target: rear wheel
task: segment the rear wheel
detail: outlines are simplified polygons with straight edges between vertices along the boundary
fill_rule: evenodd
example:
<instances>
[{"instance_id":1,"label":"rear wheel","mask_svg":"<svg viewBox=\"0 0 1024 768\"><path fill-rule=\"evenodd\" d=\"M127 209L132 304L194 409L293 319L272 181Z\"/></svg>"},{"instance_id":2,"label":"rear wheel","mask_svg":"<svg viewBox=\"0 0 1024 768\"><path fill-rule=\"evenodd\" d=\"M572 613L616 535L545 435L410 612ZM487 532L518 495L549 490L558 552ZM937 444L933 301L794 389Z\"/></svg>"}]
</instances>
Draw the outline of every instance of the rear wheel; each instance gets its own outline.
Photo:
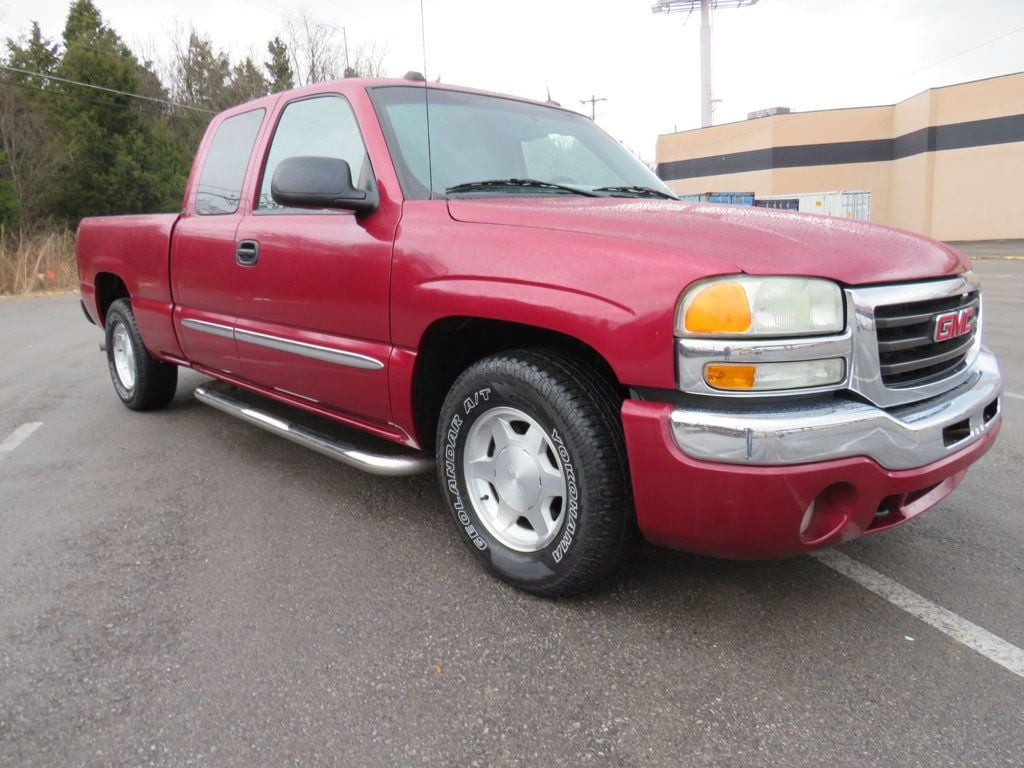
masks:
<instances>
[{"instance_id":1,"label":"rear wheel","mask_svg":"<svg viewBox=\"0 0 1024 768\"><path fill-rule=\"evenodd\" d=\"M108 365L116 394L129 409L141 411L163 408L174 398L177 382L177 366L159 361L149 353L143 343L128 299L119 299L111 304L107 312L105 330Z\"/></svg>"},{"instance_id":2,"label":"rear wheel","mask_svg":"<svg viewBox=\"0 0 1024 768\"><path fill-rule=\"evenodd\" d=\"M437 438L440 481L463 538L488 570L508 582L533 593L554 597L586 591L614 569L638 538L632 504L618 397L610 385L588 366L574 358L547 350L521 350L488 357L467 369L453 385L443 405Z\"/></svg>"}]
</instances>

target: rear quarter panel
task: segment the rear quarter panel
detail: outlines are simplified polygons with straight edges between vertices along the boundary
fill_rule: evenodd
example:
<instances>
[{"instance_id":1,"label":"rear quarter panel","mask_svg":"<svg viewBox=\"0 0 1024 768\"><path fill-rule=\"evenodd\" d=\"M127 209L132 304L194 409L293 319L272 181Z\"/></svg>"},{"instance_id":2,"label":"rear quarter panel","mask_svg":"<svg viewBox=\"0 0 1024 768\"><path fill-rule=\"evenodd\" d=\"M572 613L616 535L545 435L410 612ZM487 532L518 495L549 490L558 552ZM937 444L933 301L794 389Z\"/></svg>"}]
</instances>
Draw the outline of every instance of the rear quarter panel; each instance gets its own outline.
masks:
<instances>
[{"instance_id":1,"label":"rear quarter panel","mask_svg":"<svg viewBox=\"0 0 1024 768\"><path fill-rule=\"evenodd\" d=\"M98 304L96 288L98 275L114 275L124 283L131 298L133 309L143 340L150 352L159 356L181 357L181 351L171 321L172 300L169 278L169 258L171 237L179 214L148 214L142 215L84 218L79 226L76 247L82 294L88 314L101 326L104 320L102 309Z\"/></svg>"}]
</instances>

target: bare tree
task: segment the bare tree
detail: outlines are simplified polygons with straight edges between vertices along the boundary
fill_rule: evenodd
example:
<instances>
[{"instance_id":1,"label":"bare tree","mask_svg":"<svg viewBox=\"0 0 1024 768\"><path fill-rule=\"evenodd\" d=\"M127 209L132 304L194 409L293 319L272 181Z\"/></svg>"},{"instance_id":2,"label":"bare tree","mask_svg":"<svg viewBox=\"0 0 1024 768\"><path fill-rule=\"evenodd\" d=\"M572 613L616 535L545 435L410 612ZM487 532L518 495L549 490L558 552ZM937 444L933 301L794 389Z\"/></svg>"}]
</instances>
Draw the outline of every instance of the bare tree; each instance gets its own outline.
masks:
<instances>
[{"instance_id":1,"label":"bare tree","mask_svg":"<svg viewBox=\"0 0 1024 768\"><path fill-rule=\"evenodd\" d=\"M57 140L55 131L46 112L38 108L38 100L30 99L14 88L0 88L0 149L6 157L6 173L0 173L8 177L20 204L20 222L23 228L31 229L45 223L53 189L59 184L58 173L68 154L68 149Z\"/></svg>"},{"instance_id":2,"label":"bare tree","mask_svg":"<svg viewBox=\"0 0 1024 768\"><path fill-rule=\"evenodd\" d=\"M344 73L345 77L382 77L384 73L383 66L383 61L387 53L386 45L380 46L375 42L361 43L353 47L349 56L349 60Z\"/></svg>"},{"instance_id":3,"label":"bare tree","mask_svg":"<svg viewBox=\"0 0 1024 768\"><path fill-rule=\"evenodd\" d=\"M344 70L344 47L343 36L339 28L322 22L312 17L306 9L302 9L294 16L286 21L284 29L288 50L292 58L294 73L297 85L305 85L339 78Z\"/></svg>"}]
</instances>

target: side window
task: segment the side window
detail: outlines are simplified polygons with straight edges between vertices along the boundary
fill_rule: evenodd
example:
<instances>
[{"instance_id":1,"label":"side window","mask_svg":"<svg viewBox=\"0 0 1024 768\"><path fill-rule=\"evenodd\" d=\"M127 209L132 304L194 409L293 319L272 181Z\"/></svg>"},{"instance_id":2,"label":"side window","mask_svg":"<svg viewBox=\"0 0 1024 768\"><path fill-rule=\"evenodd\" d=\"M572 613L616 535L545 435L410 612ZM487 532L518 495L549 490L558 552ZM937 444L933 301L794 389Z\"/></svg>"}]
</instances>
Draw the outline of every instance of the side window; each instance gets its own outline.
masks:
<instances>
[{"instance_id":1,"label":"side window","mask_svg":"<svg viewBox=\"0 0 1024 768\"><path fill-rule=\"evenodd\" d=\"M372 176L368 158L354 113L346 100L339 96L323 96L292 102L283 111L272 140L261 184L257 210L284 210L271 198L271 183L274 172L281 161L296 156L307 156L343 159L350 165L353 183L360 188L366 188Z\"/></svg>"},{"instance_id":2,"label":"side window","mask_svg":"<svg viewBox=\"0 0 1024 768\"><path fill-rule=\"evenodd\" d=\"M198 215L213 215L234 214L238 209L244 180L250 157L258 131L265 115L265 109L258 109L228 118L221 123L206 155L198 183L195 206Z\"/></svg>"}]
</instances>

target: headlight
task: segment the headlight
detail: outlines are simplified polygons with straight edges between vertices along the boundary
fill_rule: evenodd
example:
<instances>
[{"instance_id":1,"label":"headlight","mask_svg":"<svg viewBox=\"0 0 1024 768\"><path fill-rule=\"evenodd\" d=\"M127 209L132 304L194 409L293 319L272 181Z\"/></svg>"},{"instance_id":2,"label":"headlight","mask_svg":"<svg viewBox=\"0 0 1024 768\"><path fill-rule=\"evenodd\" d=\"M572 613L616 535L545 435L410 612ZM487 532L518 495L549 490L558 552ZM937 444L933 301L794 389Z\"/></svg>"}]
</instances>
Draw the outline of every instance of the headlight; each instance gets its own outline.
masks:
<instances>
[{"instance_id":1,"label":"headlight","mask_svg":"<svg viewBox=\"0 0 1024 768\"><path fill-rule=\"evenodd\" d=\"M839 332L844 329L844 313L842 292L837 284L824 279L797 277L760 277L743 275L726 278L717 278L697 284L684 295L677 308L675 331L680 336L708 335L715 336L772 336L778 338Z\"/></svg>"}]
</instances>

